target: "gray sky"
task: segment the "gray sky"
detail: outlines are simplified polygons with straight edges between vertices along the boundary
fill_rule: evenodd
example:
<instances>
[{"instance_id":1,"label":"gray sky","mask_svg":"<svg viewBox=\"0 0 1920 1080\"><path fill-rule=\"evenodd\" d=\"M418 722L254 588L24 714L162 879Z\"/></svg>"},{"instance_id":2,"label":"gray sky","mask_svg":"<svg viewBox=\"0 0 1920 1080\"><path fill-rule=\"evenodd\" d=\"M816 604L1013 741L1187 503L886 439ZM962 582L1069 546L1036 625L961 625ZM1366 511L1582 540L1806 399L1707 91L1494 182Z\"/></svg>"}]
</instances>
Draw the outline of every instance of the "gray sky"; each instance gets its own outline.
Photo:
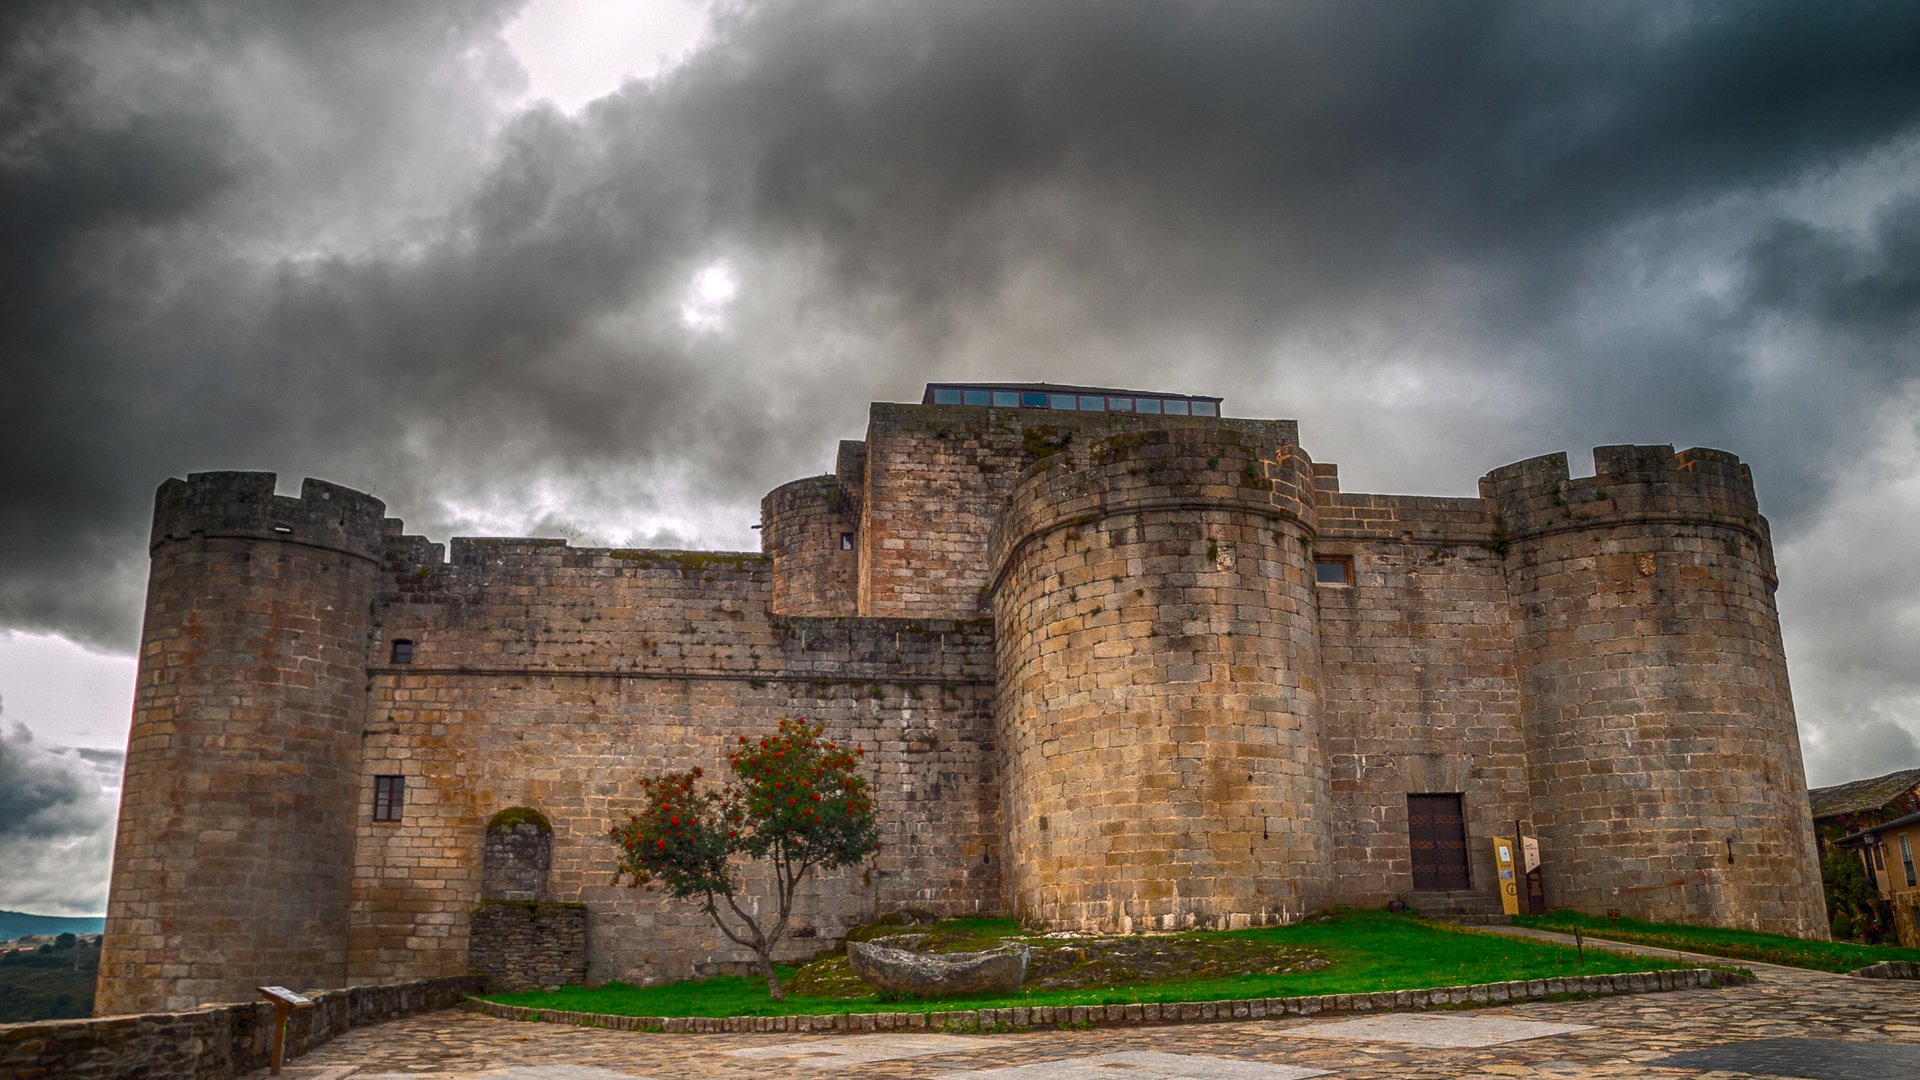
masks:
<instances>
[{"instance_id":1,"label":"gray sky","mask_svg":"<svg viewBox=\"0 0 1920 1080\"><path fill-rule=\"evenodd\" d=\"M1920 764L1920 128L1920 8L1905 4L964 3L421 2L196 4L61 2L9 4L0 25L0 631L0 780L33 797L0 835L0 854L59 843L90 852L32 865L96 865L110 817L99 761L62 747L119 748L125 733L153 489L165 478L208 468L274 469L288 492L309 474L377 493L418 532L567 535L583 543L750 548L762 492L830 465L835 440L860 435L868 400L915 400L927 379L1040 379L1223 394L1232 415L1299 418L1304 444L1355 490L1467 495L1488 468L1535 454L1621 441L1720 446L1750 461L1780 551L1780 599L1810 778L1816 785ZM0 906L66 913L101 910L105 870L36 872L0 884Z\"/></svg>"}]
</instances>

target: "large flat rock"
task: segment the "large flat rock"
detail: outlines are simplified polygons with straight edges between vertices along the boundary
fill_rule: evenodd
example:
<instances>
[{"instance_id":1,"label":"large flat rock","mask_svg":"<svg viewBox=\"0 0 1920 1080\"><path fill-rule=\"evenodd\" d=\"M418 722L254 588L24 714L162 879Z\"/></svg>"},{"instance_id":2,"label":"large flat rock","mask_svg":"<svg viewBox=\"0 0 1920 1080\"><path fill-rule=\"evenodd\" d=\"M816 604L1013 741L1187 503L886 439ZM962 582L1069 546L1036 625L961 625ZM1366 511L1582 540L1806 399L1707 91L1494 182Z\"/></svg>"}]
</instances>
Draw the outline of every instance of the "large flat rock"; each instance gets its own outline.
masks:
<instances>
[{"instance_id":1,"label":"large flat rock","mask_svg":"<svg viewBox=\"0 0 1920 1080\"><path fill-rule=\"evenodd\" d=\"M1030 959L1030 947L1010 944L982 952L943 954L920 953L863 942L848 942L847 951L852 968L865 982L884 993L900 993L928 997L1017 990L1025 980Z\"/></svg>"}]
</instances>

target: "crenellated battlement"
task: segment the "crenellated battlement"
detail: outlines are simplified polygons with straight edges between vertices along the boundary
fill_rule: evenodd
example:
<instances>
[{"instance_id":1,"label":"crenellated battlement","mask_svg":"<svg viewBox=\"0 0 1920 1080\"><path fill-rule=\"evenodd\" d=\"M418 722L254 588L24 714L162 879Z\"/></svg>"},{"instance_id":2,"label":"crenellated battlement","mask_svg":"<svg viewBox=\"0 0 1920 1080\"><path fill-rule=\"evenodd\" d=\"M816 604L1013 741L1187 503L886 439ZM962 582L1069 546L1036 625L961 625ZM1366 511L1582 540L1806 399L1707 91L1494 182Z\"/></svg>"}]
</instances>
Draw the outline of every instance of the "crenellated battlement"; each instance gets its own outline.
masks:
<instances>
[{"instance_id":1,"label":"crenellated battlement","mask_svg":"<svg viewBox=\"0 0 1920 1080\"><path fill-rule=\"evenodd\" d=\"M1671 445L1607 445L1594 448L1594 476L1571 478L1567 454L1555 453L1520 461L1491 471L1480 480L1480 495L1491 502L1509 541L1569 530L1648 524L1715 525L1744 531L1765 547L1766 525L1759 512L1749 468L1729 452L1696 447L1676 453Z\"/></svg>"},{"instance_id":2,"label":"crenellated battlement","mask_svg":"<svg viewBox=\"0 0 1920 1080\"><path fill-rule=\"evenodd\" d=\"M198 472L165 481L158 490L150 550L168 541L198 536L230 537L291 542L375 560L380 560L389 538L404 528L400 520L387 518L385 504L379 499L342 486L310 478L303 481L299 498L277 496L274 472Z\"/></svg>"}]
</instances>

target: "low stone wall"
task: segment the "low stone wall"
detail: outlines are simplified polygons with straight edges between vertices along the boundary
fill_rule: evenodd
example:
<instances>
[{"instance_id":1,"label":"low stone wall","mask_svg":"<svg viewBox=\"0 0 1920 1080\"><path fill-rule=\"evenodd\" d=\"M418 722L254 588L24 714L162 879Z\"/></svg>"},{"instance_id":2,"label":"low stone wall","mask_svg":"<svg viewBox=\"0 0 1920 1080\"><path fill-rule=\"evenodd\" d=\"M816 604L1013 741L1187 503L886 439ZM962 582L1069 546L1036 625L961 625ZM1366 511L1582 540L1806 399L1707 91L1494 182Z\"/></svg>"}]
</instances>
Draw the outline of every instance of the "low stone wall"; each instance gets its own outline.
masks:
<instances>
[{"instance_id":1,"label":"low stone wall","mask_svg":"<svg viewBox=\"0 0 1920 1080\"><path fill-rule=\"evenodd\" d=\"M1704 988L1747 983L1755 978L1750 972L1697 968L1370 993L1215 1001L1088 1006L1024 1007L936 1012L900 1012L792 1016L672 1017L622 1016L503 1005L478 999L467 1002L470 1009L501 1018L635 1031L682 1033L800 1032L860 1032L915 1029L957 1032L1026 1030L1041 1027L1082 1028L1269 1019L1308 1015L1412 1011L1492 1006L1519 1002Z\"/></svg>"},{"instance_id":2,"label":"low stone wall","mask_svg":"<svg viewBox=\"0 0 1920 1080\"><path fill-rule=\"evenodd\" d=\"M587 973L588 910L585 904L504 900L487 900L471 912L468 971L488 978L488 987L495 991L549 988L586 983Z\"/></svg>"},{"instance_id":3,"label":"low stone wall","mask_svg":"<svg viewBox=\"0 0 1920 1080\"><path fill-rule=\"evenodd\" d=\"M224 1080L270 1066L274 1007L264 1002L207 1006L187 1012L121 1015L88 1019L0 1024L0 1075L15 1080L116 1080L127 1076L150 1080ZM316 1006L291 1013L286 1042L288 1061L345 1031L413 1013L448 1008L483 988L480 976L463 976L308 992Z\"/></svg>"},{"instance_id":4,"label":"low stone wall","mask_svg":"<svg viewBox=\"0 0 1920 1080\"><path fill-rule=\"evenodd\" d=\"M1920 964L1906 961L1883 961L1849 972L1853 976L1871 978L1896 979L1911 979L1920 978Z\"/></svg>"}]
</instances>

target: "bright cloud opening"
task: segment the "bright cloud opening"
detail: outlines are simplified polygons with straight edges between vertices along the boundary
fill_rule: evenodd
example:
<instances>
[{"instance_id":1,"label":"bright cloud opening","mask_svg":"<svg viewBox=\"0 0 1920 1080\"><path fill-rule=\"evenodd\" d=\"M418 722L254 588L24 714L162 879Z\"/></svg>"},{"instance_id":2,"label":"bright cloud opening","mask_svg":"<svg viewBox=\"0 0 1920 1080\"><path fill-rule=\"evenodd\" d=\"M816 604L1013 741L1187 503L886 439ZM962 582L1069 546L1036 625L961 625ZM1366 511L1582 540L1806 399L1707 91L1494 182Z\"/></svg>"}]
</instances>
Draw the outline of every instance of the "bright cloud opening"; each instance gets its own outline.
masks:
<instances>
[{"instance_id":1,"label":"bright cloud opening","mask_svg":"<svg viewBox=\"0 0 1920 1080\"><path fill-rule=\"evenodd\" d=\"M683 325L693 330L711 332L723 329L727 310L738 294L739 286L737 277L730 267L722 263L717 263L704 268L693 276L681 304L680 314Z\"/></svg>"},{"instance_id":2,"label":"bright cloud opening","mask_svg":"<svg viewBox=\"0 0 1920 1080\"><path fill-rule=\"evenodd\" d=\"M630 79L652 77L678 64L700 44L709 28L706 5L698 0L534 0L502 33L527 72L529 100L546 100L569 114L614 91Z\"/></svg>"}]
</instances>

